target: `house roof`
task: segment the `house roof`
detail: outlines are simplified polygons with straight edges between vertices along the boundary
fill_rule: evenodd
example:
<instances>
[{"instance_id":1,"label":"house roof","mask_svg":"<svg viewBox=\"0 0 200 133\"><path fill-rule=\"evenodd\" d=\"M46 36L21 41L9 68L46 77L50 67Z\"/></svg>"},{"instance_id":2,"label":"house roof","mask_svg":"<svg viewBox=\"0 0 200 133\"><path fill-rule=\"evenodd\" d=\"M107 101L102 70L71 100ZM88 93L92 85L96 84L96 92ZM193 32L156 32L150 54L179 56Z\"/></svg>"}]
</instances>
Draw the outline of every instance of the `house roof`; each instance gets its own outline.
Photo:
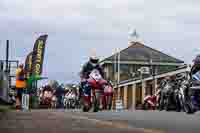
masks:
<instances>
[{"instance_id":1,"label":"house roof","mask_svg":"<svg viewBox=\"0 0 200 133\"><path fill-rule=\"evenodd\" d=\"M163 53L159 51L149 47L139 42L131 42L131 45L127 48L120 51L120 61L136 61L149 62L151 58L152 62L167 63L184 63L184 61L178 59ZM100 62L110 61L114 61L116 54L113 55L103 60Z\"/></svg>"}]
</instances>

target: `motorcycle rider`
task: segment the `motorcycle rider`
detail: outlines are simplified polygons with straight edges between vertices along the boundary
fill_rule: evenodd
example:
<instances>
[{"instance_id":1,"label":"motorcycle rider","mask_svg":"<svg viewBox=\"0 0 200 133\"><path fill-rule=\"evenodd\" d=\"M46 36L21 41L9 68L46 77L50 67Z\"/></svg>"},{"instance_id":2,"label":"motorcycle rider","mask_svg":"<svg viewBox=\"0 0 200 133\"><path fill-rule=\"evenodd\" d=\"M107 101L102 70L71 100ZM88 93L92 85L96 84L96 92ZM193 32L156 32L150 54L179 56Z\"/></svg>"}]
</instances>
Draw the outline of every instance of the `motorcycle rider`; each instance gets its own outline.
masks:
<instances>
[{"instance_id":1,"label":"motorcycle rider","mask_svg":"<svg viewBox=\"0 0 200 133\"><path fill-rule=\"evenodd\" d=\"M89 74L90 74L92 70L97 69L100 73L102 77L104 77L104 73L102 68L99 64L99 58L95 56L91 56L89 59L89 61L85 63L82 69L81 74L81 79L88 79L89 78Z\"/></svg>"},{"instance_id":2,"label":"motorcycle rider","mask_svg":"<svg viewBox=\"0 0 200 133\"><path fill-rule=\"evenodd\" d=\"M97 70L98 70L102 78L101 82L100 80L99 83L99 84L102 89L102 93L103 91L103 86L100 85L104 85L102 84L107 82L104 79L104 74L103 69L100 65L99 62L99 58L96 56L91 56L90 58L89 56L89 61L84 64L80 73L81 81L81 88L80 92L84 92L84 94L86 94L90 97L91 97L91 93L92 89L89 85L88 82L90 82L89 79L90 81L90 76L89 76L92 71L96 69ZM101 104L100 107L101 109Z\"/></svg>"},{"instance_id":3,"label":"motorcycle rider","mask_svg":"<svg viewBox=\"0 0 200 133\"><path fill-rule=\"evenodd\" d=\"M91 70L97 69L100 73L102 77L104 77L104 73L102 68L99 64L99 58L95 56L91 56L89 59L89 61L84 64L80 73L81 81L81 88L83 87L87 81L85 80L89 79L89 74L93 71ZM80 88L80 92L82 92L82 91Z\"/></svg>"}]
</instances>

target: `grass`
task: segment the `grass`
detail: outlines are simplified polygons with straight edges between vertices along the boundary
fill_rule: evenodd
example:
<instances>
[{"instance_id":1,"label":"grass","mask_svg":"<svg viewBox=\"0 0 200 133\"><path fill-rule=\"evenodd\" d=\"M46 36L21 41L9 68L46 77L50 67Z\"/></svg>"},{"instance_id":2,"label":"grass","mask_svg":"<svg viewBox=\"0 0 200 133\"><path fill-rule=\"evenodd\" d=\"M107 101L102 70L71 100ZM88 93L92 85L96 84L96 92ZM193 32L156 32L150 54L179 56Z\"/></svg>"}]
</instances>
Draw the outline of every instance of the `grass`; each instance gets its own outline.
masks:
<instances>
[{"instance_id":1,"label":"grass","mask_svg":"<svg viewBox=\"0 0 200 133\"><path fill-rule=\"evenodd\" d=\"M0 112L5 112L9 111L9 107L4 105L0 105Z\"/></svg>"},{"instance_id":2,"label":"grass","mask_svg":"<svg viewBox=\"0 0 200 133\"><path fill-rule=\"evenodd\" d=\"M0 112L7 112L11 110L15 109L15 107L11 105L0 105Z\"/></svg>"},{"instance_id":3,"label":"grass","mask_svg":"<svg viewBox=\"0 0 200 133\"><path fill-rule=\"evenodd\" d=\"M7 112L11 110L15 109L14 105L7 103L0 99L0 112Z\"/></svg>"}]
</instances>

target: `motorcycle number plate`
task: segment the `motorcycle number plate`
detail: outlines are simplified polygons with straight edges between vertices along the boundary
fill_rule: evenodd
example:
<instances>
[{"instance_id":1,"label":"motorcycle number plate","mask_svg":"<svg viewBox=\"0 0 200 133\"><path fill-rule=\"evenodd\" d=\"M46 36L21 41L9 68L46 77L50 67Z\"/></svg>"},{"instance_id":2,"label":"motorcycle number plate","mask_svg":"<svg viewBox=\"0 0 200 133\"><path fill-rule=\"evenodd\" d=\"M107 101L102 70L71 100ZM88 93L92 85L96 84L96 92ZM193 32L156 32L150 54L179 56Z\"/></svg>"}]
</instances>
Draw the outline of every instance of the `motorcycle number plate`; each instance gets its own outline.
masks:
<instances>
[{"instance_id":1,"label":"motorcycle number plate","mask_svg":"<svg viewBox=\"0 0 200 133\"><path fill-rule=\"evenodd\" d=\"M100 80L102 78L98 70L93 70L90 75L90 77L94 78L96 80Z\"/></svg>"}]
</instances>

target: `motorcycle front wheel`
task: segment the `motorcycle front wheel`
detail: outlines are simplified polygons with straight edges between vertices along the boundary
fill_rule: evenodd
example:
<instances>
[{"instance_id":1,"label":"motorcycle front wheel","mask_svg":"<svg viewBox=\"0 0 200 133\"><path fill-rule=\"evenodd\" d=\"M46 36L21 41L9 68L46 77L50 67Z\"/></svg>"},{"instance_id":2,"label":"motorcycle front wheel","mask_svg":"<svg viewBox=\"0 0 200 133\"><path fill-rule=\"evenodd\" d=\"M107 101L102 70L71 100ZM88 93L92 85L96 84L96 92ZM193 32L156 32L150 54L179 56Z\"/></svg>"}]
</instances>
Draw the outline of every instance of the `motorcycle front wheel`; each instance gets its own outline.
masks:
<instances>
[{"instance_id":1,"label":"motorcycle front wheel","mask_svg":"<svg viewBox=\"0 0 200 133\"><path fill-rule=\"evenodd\" d=\"M147 101L145 101L143 105L143 110L148 110L149 109L149 105Z\"/></svg>"},{"instance_id":2,"label":"motorcycle front wheel","mask_svg":"<svg viewBox=\"0 0 200 133\"><path fill-rule=\"evenodd\" d=\"M184 106L184 110L186 113L187 114L194 114L195 113L195 109L191 101L192 100L187 100L186 102L185 100Z\"/></svg>"},{"instance_id":3,"label":"motorcycle front wheel","mask_svg":"<svg viewBox=\"0 0 200 133\"><path fill-rule=\"evenodd\" d=\"M93 109L94 107L93 112L98 112L99 111L100 103L100 93L99 92L95 92L95 94L93 104Z\"/></svg>"},{"instance_id":4,"label":"motorcycle front wheel","mask_svg":"<svg viewBox=\"0 0 200 133\"><path fill-rule=\"evenodd\" d=\"M170 109L171 102L170 97L167 97L165 100L165 106L164 104L165 108L165 111L169 111Z\"/></svg>"},{"instance_id":5,"label":"motorcycle front wheel","mask_svg":"<svg viewBox=\"0 0 200 133\"><path fill-rule=\"evenodd\" d=\"M74 109L75 109L76 106L75 101L71 101L71 108Z\"/></svg>"},{"instance_id":6,"label":"motorcycle front wheel","mask_svg":"<svg viewBox=\"0 0 200 133\"><path fill-rule=\"evenodd\" d=\"M183 103L184 103L182 99L183 98L180 98L177 94L175 99L176 101L176 111L179 112L181 111L183 107Z\"/></svg>"},{"instance_id":7,"label":"motorcycle front wheel","mask_svg":"<svg viewBox=\"0 0 200 133\"><path fill-rule=\"evenodd\" d=\"M108 106L107 104L108 108L106 109L111 110L112 108L112 96L108 96L108 103L107 101Z\"/></svg>"},{"instance_id":8,"label":"motorcycle front wheel","mask_svg":"<svg viewBox=\"0 0 200 133\"><path fill-rule=\"evenodd\" d=\"M82 111L85 112L89 112L90 108L90 104L89 106L86 102L85 104L85 100L82 107Z\"/></svg>"}]
</instances>

